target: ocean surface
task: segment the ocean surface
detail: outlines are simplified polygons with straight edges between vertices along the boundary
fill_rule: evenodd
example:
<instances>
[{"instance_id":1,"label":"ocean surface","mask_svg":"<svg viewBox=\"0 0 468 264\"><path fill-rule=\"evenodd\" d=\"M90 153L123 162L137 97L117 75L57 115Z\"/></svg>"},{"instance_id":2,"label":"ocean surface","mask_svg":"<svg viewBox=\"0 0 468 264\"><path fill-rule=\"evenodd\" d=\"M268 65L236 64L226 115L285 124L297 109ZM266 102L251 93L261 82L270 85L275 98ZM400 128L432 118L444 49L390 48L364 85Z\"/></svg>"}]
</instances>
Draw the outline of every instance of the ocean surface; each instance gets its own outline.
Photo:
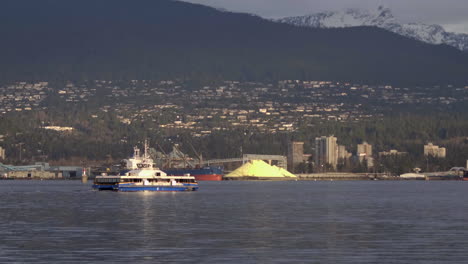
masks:
<instances>
[{"instance_id":1,"label":"ocean surface","mask_svg":"<svg viewBox=\"0 0 468 264\"><path fill-rule=\"evenodd\" d=\"M123 193L91 190L91 183L83 184L78 181L18 181L2 180L0 184L0 263L115 263L119 262L132 263L424 263L468 263L468 182L454 181L340 181L254 182L226 181L222 182L200 182L199 192L161 193Z\"/></svg>"}]
</instances>

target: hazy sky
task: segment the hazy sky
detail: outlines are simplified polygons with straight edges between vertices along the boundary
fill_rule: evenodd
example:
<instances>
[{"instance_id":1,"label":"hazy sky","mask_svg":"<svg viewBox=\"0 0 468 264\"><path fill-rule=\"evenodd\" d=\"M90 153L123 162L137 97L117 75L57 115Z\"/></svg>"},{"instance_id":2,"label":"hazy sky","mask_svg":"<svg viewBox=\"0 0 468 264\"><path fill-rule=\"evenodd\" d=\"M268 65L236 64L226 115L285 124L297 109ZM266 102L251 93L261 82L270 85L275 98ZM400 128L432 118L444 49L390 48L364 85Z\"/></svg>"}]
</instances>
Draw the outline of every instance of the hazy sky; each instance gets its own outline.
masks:
<instances>
[{"instance_id":1,"label":"hazy sky","mask_svg":"<svg viewBox=\"0 0 468 264\"><path fill-rule=\"evenodd\" d=\"M303 15L325 11L333 11L351 8L376 9L379 5L383 5L392 9L394 16L403 22L420 22L428 24L440 24L450 31L468 33L468 0L184 0L184 1L203 4L232 11L253 13L263 17L274 18L289 16Z\"/></svg>"}]
</instances>

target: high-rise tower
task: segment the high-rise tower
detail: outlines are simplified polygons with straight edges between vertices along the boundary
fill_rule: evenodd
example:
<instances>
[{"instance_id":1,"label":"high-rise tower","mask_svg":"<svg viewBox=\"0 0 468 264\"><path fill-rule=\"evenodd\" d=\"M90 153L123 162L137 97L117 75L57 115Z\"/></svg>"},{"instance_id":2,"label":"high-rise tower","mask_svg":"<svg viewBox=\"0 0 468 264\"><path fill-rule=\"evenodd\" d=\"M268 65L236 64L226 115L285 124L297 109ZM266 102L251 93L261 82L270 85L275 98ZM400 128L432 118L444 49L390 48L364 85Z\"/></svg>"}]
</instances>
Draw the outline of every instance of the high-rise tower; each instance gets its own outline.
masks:
<instances>
[{"instance_id":1,"label":"high-rise tower","mask_svg":"<svg viewBox=\"0 0 468 264\"><path fill-rule=\"evenodd\" d=\"M329 164L336 169L338 162L338 151L337 138L333 136L327 137L323 136L315 138L315 163L318 168L322 168L325 164Z\"/></svg>"},{"instance_id":2,"label":"high-rise tower","mask_svg":"<svg viewBox=\"0 0 468 264\"><path fill-rule=\"evenodd\" d=\"M288 145L288 156L287 154L288 162L288 169L292 172L294 173L295 171L296 166L304 161L304 147L303 149L304 142L290 142Z\"/></svg>"}]
</instances>

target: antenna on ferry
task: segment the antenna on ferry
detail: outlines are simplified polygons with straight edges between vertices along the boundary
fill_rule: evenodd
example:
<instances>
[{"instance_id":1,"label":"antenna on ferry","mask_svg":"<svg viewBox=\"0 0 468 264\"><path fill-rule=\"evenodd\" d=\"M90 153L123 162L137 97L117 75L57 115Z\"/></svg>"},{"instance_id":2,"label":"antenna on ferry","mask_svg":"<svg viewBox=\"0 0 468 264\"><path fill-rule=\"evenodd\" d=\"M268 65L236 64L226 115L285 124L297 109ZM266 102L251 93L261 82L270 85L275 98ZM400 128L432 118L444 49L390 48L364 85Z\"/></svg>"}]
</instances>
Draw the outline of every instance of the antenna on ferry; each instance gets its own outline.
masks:
<instances>
[{"instance_id":1,"label":"antenna on ferry","mask_svg":"<svg viewBox=\"0 0 468 264\"><path fill-rule=\"evenodd\" d=\"M147 159L148 157L148 153L149 149L148 145L148 141L149 140L145 139L144 148L144 158Z\"/></svg>"},{"instance_id":2,"label":"antenna on ferry","mask_svg":"<svg viewBox=\"0 0 468 264\"><path fill-rule=\"evenodd\" d=\"M140 151L138 147L136 145L134 148L134 158L139 158L140 154Z\"/></svg>"}]
</instances>

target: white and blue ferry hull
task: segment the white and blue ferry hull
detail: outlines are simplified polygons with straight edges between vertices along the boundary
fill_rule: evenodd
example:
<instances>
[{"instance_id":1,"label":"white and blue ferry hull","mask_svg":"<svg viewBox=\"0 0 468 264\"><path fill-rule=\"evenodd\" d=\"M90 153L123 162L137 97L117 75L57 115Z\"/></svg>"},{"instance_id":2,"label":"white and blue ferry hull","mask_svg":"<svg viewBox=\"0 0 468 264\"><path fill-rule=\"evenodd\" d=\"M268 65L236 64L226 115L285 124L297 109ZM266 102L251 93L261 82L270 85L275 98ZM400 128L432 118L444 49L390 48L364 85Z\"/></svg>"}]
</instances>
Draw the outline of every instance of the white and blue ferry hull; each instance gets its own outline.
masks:
<instances>
[{"instance_id":1,"label":"white and blue ferry hull","mask_svg":"<svg viewBox=\"0 0 468 264\"><path fill-rule=\"evenodd\" d=\"M92 187L93 189L100 190L114 190L115 186L116 185L107 185L97 184L93 184Z\"/></svg>"},{"instance_id":2,"label":"white and blue ferry hull","mask_svg":"<svg viewBox=\"0 0 468 264\"><path fill-rule=\"evenodd\" d=\"M141 185L129 184L125 184L105 185L95 184L91 187L98 190L108 190L128 192L145 191L157 191L170 192L193 191L197 191L199 187L198 188L198 184L190 184L178 185L172 186L174 185Z\"/></svg>"},{"instance_id":3,"label":"white and blue ferry hull","mask_svg":"<svg viewBox=\"0 0 468 264\"><path fill-rule=\"evenodd\" d=\"M118 191L127 192L145 191L158 192L177 192L190 191L194 191L198 190L198 186L117 186L114 190Z\"/></svg>"}]
</instances>

